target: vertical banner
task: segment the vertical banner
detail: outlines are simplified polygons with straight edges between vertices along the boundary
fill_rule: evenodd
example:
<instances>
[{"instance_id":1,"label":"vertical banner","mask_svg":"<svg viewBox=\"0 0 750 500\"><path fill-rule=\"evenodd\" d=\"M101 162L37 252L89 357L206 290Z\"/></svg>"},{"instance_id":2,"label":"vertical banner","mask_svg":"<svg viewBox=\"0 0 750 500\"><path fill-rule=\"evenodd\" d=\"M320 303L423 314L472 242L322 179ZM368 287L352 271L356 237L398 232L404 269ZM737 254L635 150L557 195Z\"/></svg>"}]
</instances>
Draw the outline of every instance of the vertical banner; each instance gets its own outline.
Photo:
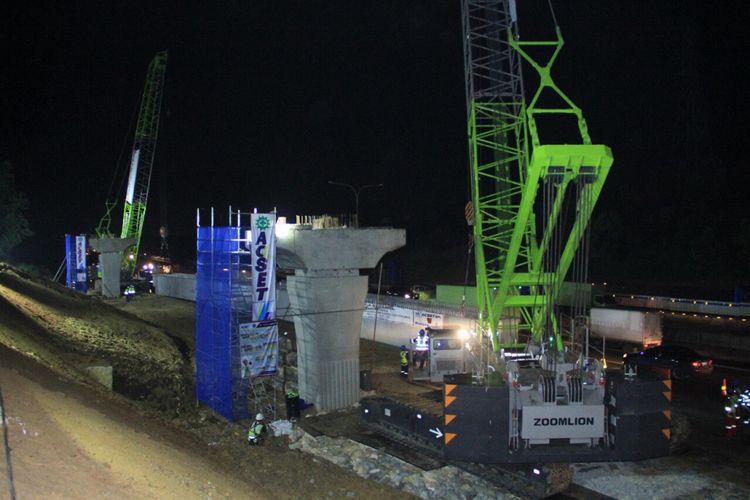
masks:
<instances>
[{"instance_id":1,"label":"vertical banner","mask_svg":"<svg viewBox=\"0 0 750 500\"><path fill-rule=\"evenodd\" d=\"M275 321L239 323L241 373L242 379L273 374L277 373L278 351L278 326Z\"/></svg>"},{"instance_id":2,"label":"vertical banner","mask_svg":"<svg viewBox=\"0 0 750 500\"><path fill-rule=\"evenodd\" d=\"M76 252L76 289L83 292L87 292L87 274L86 265L87 267L86 249L87 243L85 235L79 235L75 237L76 246L75 244Z\"/></svg>"},{"instance_id":3,"label":"vertical banner","mask_svg":"<svg viewBox=\"0 0 750 500\"><path fill-rule=\"evenodd\" d=\"M251 218L252 285L253 289L252 320L257 321L273 320L275 316L275 266L276 256L275 233L276 213L262 214L252 213Z\"/></svg>"},{"instance_id":4,"label":"vertical banner","mask_svg":"<svg viewBox=\"0 0 750 500\"><path fill-rule=\"evenodd\" d=\"M88 287L87 278L87 268L86 270L87 260L86 253L87 241L85 235L80 235L74 236L66 233L65 237L66 245L66 266L67 270L66 277L66 287L85 293Z\"/></svg>"},{"instance_id":5,"label":"vertical banner","mask_svg":"<svg viewBox=\"0 0 750 500\"><path fill-rule=\"evenodd\" d=\"M65 234L65 246L66 268L66 287L71 288L75 288L75 274L77 266L76 263L76 256L73 241L74 243L74 237L70 234Z\"/></svg>"}]
</instances>

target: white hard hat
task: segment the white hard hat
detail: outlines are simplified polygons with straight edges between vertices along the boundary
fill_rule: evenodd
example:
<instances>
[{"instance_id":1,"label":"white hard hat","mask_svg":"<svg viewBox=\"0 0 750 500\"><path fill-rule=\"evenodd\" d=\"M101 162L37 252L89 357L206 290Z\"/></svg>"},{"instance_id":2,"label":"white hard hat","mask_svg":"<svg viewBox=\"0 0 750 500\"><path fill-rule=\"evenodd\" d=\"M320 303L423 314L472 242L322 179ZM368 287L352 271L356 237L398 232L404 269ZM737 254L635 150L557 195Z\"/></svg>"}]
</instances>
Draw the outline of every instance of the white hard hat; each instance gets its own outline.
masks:
<instances>
[{"instance_id":1,"label":"white hard hat","mask_svg":"<svg viewBox=\"0 0 750 500\"><path fill-rule=\"evenodd\" d=\"M256 420L264 420L264 415L262 413L258 413L256 416Z\"/></svg>"}]
</instances>

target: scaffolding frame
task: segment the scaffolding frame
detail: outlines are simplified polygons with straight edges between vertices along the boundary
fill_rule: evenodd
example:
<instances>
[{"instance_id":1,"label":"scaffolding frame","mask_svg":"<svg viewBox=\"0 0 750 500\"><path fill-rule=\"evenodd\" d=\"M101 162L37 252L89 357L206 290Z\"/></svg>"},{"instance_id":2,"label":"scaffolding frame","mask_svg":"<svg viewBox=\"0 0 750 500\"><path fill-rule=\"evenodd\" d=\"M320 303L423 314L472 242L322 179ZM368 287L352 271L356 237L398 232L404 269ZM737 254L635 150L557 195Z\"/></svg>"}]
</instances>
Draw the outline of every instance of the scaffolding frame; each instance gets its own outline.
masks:
<instances>
[{"instance_id":1,"label":"scaffolding frame","mask_svg":"<svg viewBox=\"0 0 750 500\"><path fill-rule=\"evenodd\" d=\"M278 375L244 376L242 369L239 332L241 324L253 322L252 311L253 301L251 293L252 287L250 227L243 226L243 216L249 215L229 207L227 226L216 226L214 208L210 209L210 226L201 226L199 209L196 218L198 238L196 305L196 394L199 401L204 402L230 420L240 420L262 412L266 418L276 419L279 386Z\"/></svg>"}]
</instances>

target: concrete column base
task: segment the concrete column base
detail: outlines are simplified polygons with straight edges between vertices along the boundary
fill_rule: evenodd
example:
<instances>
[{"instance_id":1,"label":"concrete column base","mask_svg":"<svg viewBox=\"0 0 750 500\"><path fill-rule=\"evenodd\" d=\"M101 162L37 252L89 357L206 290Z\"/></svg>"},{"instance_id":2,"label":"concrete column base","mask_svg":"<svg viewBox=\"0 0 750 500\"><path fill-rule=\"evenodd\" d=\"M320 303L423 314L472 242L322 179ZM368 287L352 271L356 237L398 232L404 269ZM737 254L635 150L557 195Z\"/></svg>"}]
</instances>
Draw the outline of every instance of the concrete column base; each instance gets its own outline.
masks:
<instances>
[{"instance_id":1,"label":"concrete column base","mask_svg":"<svg viewBox=\"0 0 750 500\"><path fill-rule=\"evenodd\" d=\"M359 336L350 334L359 330L362 320L362 308L367 292L367 276L360 276L357 269L347 270L329 271L326 275L314 274L310 275L298 270L296 275L287 278L287 286L292 310L296 313L294 320L298 347L299 391L302 398L313 403L318 410L327 411L348 407L359 401Z\"/></svg>"},{"instance_id":2,"label":"concrete column base","mask_svg":"<svg viewBox=\"0 0 750 500\"><path fill-rule=\"evenodd\" d=\"M277 256L280 267L295 270L295 275L287 278L287 288L297 336L298 350L298 375L300 396L308 402L312 402L318 410L329 411L348 407L359 401L359 337L368 282L367 276L360 276L359 269L373 269L384 253L402 247L405 243L405 231L401 229L380 228L352 229L337 228L319 229L296 225L284 226L277 232Z\"/></svg>"},{"instance_id":3,"label":"concrete column base","mask_svg":"<svg viewBox=\"0 0 750 500\"><path fill-rule=\"evenodd\" d=\"M102 270L102 286L101 284L102 295L106 297L115 298L120 296L120 277L122 266L122 252L127 248L135 244L135 238L129 238L121 239L119 238L91 238L89 243L93 249L99 253L99 264Z\"/></svg>"},{"instance_id":4,"label":"concrete column base","mask_svg":"<svg viewBox=\"0 0 750 500\"><path fill-rule=\"evenodd\" d=\"M103 297L115 298L120 296L120 288L121 282L120 275L122 267L122 253L100 253L99 258L99 262L102 272L102 284L101 288Z\"/></svg>"}]
</instances>

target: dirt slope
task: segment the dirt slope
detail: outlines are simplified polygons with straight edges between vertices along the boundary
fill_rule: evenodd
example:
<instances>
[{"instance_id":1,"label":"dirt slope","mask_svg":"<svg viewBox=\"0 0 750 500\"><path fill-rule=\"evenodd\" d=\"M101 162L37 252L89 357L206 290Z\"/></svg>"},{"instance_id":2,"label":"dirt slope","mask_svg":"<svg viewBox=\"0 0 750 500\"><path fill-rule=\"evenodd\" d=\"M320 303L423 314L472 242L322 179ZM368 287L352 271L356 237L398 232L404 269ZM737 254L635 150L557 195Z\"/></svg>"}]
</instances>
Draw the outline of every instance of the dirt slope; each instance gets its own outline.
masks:
<instances>
[{"instance_id":1,"label":"dirt slope","mask_svg":"<svg viewBox=\"0 0 750 500\"><path fill-rule=\"evenodd\" d=\"M196 406L192 392L192 305L176 300L143 300L143 320L98 299L79 295L53 284L37 281L9 267L0 265L0 343L12 349L0 347L0 388L4 393L13 466L19 498L265 498L413 498L407 494L359 477L331 463L288 448L286 437L270 438L263 447L248 447L245 442L246 422L231 423L206 408ZM111 363L121 390L132 397L128 399L93 383L81 367L98 363ZM5 460L0 459L0 497L7 491ZM125 309L137 309L128 303L117 303Z\"/></svg>"},{"instance_id":2,"label":"dirt slope","mask_svg":"<svg viewBox=\"0 0 750 500\"><path fill-rule=\"evenodd\" d=\"M185 390L183 380L184 357L177 345L163 330L116 309L99 299L75 293L53 283L37 281L10 267L0 266L0 311L4 312L0 324L0 342L33 355L52 368L66 372L80 380L85 367L95 365L112 366L115 390L136 399L149 399L161 410L179 412L185 402Z\"/></svg>"}]
</instances>

